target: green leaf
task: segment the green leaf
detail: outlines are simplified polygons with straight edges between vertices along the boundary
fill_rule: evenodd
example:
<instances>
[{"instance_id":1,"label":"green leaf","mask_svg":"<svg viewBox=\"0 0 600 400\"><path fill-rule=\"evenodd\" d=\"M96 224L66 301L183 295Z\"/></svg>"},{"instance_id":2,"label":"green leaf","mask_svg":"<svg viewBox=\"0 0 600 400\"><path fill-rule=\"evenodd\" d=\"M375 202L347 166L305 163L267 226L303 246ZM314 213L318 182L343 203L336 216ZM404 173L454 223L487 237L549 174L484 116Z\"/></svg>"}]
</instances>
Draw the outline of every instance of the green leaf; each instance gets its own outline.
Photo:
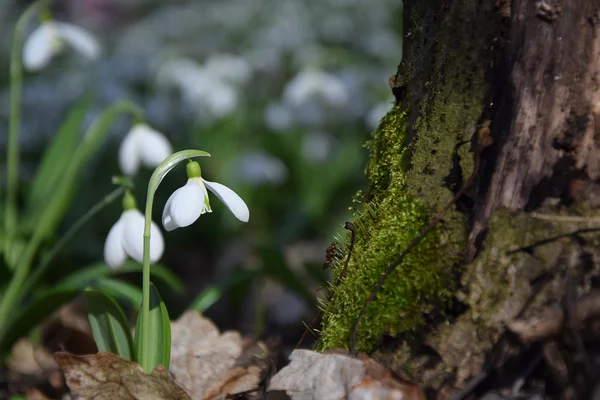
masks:
<instances>
[{"instance_id":1,"label":"green leaf","mask_svg":"<svg viewBox=\"0 0 600 400\"><path fill-rule=\"evenodd\" d=\"M135 355L131 333L124 314L114 298L102 291L88 288L85 292L86 298L86 308L91 329L99 351L102 352L108 351L113 353L128 361L135 360Z\"/></svg>"},{"instance_id":2,"label":"green leaf","mask_svg":"<svg viewBox=\"0 0 600 400\"><path fill-rule=\"evenodd\" d=\"M247 285L255 278L260 275L261 271L236 269L222 282L216 285L211 286L207 288L196 297L188 308L191 309L196 310L202 313L208 309L222 297L227 292L237 285L243 282Z\"/></svg>"},{"instance_id":3,"label":"green leaf","mask_svg":"<svg viewBox=\"0 0 600 400\"><path fill-rule=\"evenodd\" d=\"M60 286L65 286L84 285L83 288L97 279L114 276L123 273L128 273L137 272L142 273L142 265L129 259L125 264L116 270L111 269L104 263L98 263L79 269L63 279L57 284ZM185 288L180 279L162 264L153 264L151 267L151 276L162 281L166 284L174 291L179 294L185 293ZM140 302L135 305L138 306Z\"/></svg>"},{"instance_id":4,"label":"green leaf","mask_svg":"<svg viewBox=\"0 0 600 400\"><path fill-rule=\"evenodd\" d=\"M37 207L28 213L24 223L26 228L44 237L53 233L72 200L78 183L81 172L107 136L114 121L121 114L127 112L141 117L142 111L134 104L127 101L118 101L105 110L94 121L84 134L83 139L72 154L61 154L69 161L63 170L60 178L52 188L51 194L44 201L43 207Z\"/></svg>"},{"instance_id":5,"label":"green leaf","mask_svg":"<svg viewBox=\"0 0 600 400\"><path fill-rule=\"evenodd\" d=\"M58 184L62 179L64 173L71 159L70 155L74 154L78 144L81 125L87 111L91 104L91 96L85 96L68 114L52 142L45 152L41 162L37 169L36 175L31 185L27 202L27 207L30 211L42 206L52 194Z\"/></svg>"},{"instance_id":6,"label":"green leaf","mask_svg":"<svg viewBox=\"0 0 600 400\"><path fill-rule=\"evenodd\" d=\"M137 287L129 283L118 280L107 278L98 278L92 286L111 295L116 298L123 299L130 305L135 308L139 307L143 299L142 291Z\"/></svg>"},{"instance_id":7,"label":"green leaf","mask_svg":"<svg viewBox=\"0 0 600 400\"><path fill-rule=\"evenodd\" d=\"M170 362L171 338L171 332L169 316L165 304L161 299L157 290L154 284L150 283L150 313L148 326L142 326L142 314L140 313L137 320L135 335L135 346L138 350L142 348L142 329L149 329L151 340L149 344L149 358L150 370L153 370L156 366L161 365L168 370Z\"/></svg>"},{"instance_id":8,"label":"green leaf","mask_svg":"<svg viewBox=\"0 0 600 400\"><path fill-rule=\"evenodd\" d=\"M59 307L72 299L82 291L80 289L72 288L54 288L46 291L22 310L15 310L16 315L9 320L0 335L0 356L6 355L11 349L13 344L21 337L27 335L30 330L39 324L40 321L54 313Z\"/></svg>"}]
</instances>

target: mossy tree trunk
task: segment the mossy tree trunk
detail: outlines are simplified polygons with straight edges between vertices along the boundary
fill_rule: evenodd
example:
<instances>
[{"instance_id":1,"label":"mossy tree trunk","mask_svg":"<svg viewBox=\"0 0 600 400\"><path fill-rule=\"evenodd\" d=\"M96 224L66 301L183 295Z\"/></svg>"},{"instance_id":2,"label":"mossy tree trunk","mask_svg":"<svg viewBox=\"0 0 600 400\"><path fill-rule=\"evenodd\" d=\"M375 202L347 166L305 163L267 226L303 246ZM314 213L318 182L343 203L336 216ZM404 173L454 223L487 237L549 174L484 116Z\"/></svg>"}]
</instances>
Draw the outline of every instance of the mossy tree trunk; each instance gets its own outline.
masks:
<instances>
[{"instance_id":1,"label":"mossy tree trunk","mask_svg":"<svg viewBox=\"0 0 600 400\"><path fill-rule=\"evenodd\" d=\"M422 206L429 220L445 207L476 169L476 178L422 248L400 266L373 303L373 314L366 314L359 331L359 348L370 352L397 371L403 371L443 398L463 387L470 378L510 362L526 363L524 350L498 360L497 347L505 345L508 324L564 303L567 292L582 297L593 291L600 258L594 232L548 241L515 253L509 250L589 226L600 205L600 80L600 0L404 0L404 54L393 88L397 103L370 141L371 158L367 171L371 186L356 214L357 244L346 272L325 309L320 348L348 347L351 322L380 274L409 241L393 229L408 231L411 238L426 224L419 215ZM381 328L396 340L377 341ZM452 292L438 296L442 286ZM481 150L475 163L474 150ZM552 363L546 353L543 362ZM424 253L437 257L433 262Z\"/></svg>"}]
</instances>

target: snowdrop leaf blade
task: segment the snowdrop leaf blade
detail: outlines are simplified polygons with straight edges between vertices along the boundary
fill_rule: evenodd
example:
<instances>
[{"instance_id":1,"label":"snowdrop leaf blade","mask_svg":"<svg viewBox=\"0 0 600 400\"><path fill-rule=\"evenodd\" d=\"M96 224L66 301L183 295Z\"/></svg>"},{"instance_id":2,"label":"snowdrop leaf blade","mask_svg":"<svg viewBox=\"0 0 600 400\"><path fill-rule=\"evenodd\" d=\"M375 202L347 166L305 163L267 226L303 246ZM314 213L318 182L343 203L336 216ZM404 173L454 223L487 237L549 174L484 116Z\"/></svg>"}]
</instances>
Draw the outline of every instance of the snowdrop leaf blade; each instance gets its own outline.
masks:
<instances>
[{"instance_id":1,"label":"snowdrop leaf blade","mask_svg":"<svg viewBox=\"0 0 600 400\"><path fill-rule=\"evenodd\" d=\"M85 29L75 25L57 22L55 24L58 35L76 51L89 59L97 59L101 53L101 46L95 37Z\"/></svg>"},{"instance_id":2,"label":"snowdrop leaf blade","mask_svg":"<svg viewBox=\"0 0 600 400\"><path fill-rule=\"evenodd\" d=\"M122 358L130 361L135 359L133 341L126 318L122 310L113 297L103 291L92 289L85 290L86 302L86 309L90 325L97 347L100 352L108 351L114 353Z\"/></svg>"},{"instance_id":3,"label":"snowdrop leaf blade","mask_svg":"<svg viewBox=\"0 0 600 400\"><path fill-rule=\"evenodd\" d=\"M25 41L23 45L23 50L22 59L24 68L33 72L41 70L49 64L56 51L56 46L52 43L56 40L58 40L56 33L56 26L51 22L45 22L38 26Z\"/></svg>"},{"instance_id":4,"label":"snowdrop leaf blade","mask_svg":"<svg viewBox=\"0 0 600 400\"><path fill-rule=\"evenodd\" d=\"M151 342L149 345L150 351L149 358L150 370L152 370L158 365L162 365L167 369L169 368L171 347L171 330L169 316L166 307L153 283L150 283L150 298L149 307L150 305L149 327L142 327L142 313L139 314L136 325L134 341L136 349L142 349L142 330L147 329L152 333ZM138 363L142 363L138 355Z\"/></svg>"},{"instance_id":5,"label":"snowdrop leaf blade","mask_svg":"<svg viewBox=\"0 0 600 400\"><path fill-rule=\"evenodd\" d=\"M79 183L79 177L86 164L97 151L99 147L107 136L110 128L117 117L124 113L131 113L135 115L141 115L142 113L140 109L132 103L128 101L118 101L105 110L102 114L95 119L84 135L83 139L70 159L68 166L63 172L60 182L55 186L51 197L46 199L46 202L38 218L35 219L34 230L44 237L55 231L57 225L62 219L70 204Z\"/></svg>"},{"instance_id":6,"label":"snowdrop leaf blade","mask_svg":"<svg viewBox=\"0 0 600 400\"><path fill-rule=\"evenodd\" d=\"M70 157L65 157L65 154L73 154L78 144L81 125L85 116L91 104L92 96L84 96L70 111L62 123L56 135L51 142L50 146L45 150L42 160L38 168L29 193L27 208L27 225L32 226L39 217L40 212L44 207L59 183L62 179L65 171L70 161Z\"/></svg>"},{"instance_id":7,"label":"snowdrop leaf blade","mask_svg":"<svg viewBox=\"0 0 600 400\"><path fill-rule=\"evenodd\" d=\"M117 299L126 303L133 308L137 309L141 303L143 295L141 289L134 285L120 280L108 278L101 278L94 281L93 287L98 289L112 296Z\"/></svg>"},{"instance_id":8,"label":"snowdrop leaf blade","mask_svg":"<svg viewBox=\"0 0 600 400\"><path fill-rule=\"evenodd\" d=\"M93 264L82 268L72 273L60 281L55 287L74 288L83 288L95 283L98 279L107 278L118 274L135 272L142 273L142 265L132 260L128 260L117 270L112 269L106 264L102 262ZM185 293L185 288L180 278L162 264L153 264L151 270L151 276L165 283L171 289L177 293ZM140 302L134 305L138 307Z\"/></svg>"},{"instance_id":9,"label":"snowdrop leaf blade","mask_svg":"<svg viewBox=\"0 0 600 400\"><path fill-rule=\"evenodd\" d=\"M249 210L245 202L232 190L224 185L215 182L211 182L204 180L206 187L217 196L240 221L244 222L248 222L249 218Z\"/></svg>"},{"instance_id":10,"label":"snowdrop leaf blade","mask_svg":"<svg viewBox=\"0 0 600 400\"><path fill-rule=\"evenodd\" d=\"M108 233L104 248L104 259L106 263L111 269L115 270L121 266L127 260L127 255L123 245L124 223L124 219L121 217L113 226Z\"/></svg>"}]
</instances>

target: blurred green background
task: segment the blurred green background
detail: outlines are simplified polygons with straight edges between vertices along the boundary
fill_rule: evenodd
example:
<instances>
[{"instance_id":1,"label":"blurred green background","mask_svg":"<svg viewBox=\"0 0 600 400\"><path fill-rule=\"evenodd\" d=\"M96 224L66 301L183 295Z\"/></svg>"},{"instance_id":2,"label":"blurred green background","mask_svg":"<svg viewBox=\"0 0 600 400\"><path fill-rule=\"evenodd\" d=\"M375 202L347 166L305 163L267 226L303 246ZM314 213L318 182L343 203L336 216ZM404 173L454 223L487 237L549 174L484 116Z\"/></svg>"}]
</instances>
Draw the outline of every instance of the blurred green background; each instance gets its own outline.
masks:
<instances>
[{"instance_id":1,"label":"blurred green background","mask_svg":"<svg viewBox=\"0 0 600 400\"><path fill-rule=\"evenodd\" d=\"M302 320L309 322L316 310L316 294L329 277L322 267L327 246L343 231L353 193L366 186L362 172L368 155L362 145L392 103L387 81L401 59L402 2L395 0L198 0L188 1L128 0L65 0L52 2L53 18L82 26L94 33L103 45L103 57L91 62L68 50L37 74L26 73L23 88L21 194L24 198L42 155L69 109L86 94L92 94L93 105L86 118L87 124L113 101L127 97L145 109L148 124L167 135L175 150L194 148L210 152L213 158L200 160L204 178L226 184L244 198L250 209L250 221L243 225L212 195L213 213L204 215L189 227L165 233L166 250L162 260L187 285L184 297L159 287L174 319L206 288L216 285L226 289L207 313L220 327L281 336L292 345L302 332ZM111 176L120 174L117 157L118 147L133 121L122 117L112 129L110 139L84 172L80 188L57 237L112 188ZM118 202L89 222L57 259L44 282L49 286L68 272L101 260L105 237L121 212ZM8 121L8 72L10 44L14 23L28 2L3 2L0 6L0 153L5 153ZM176 168L161 184L154 205L154 219L158 224L167 196L186 182L184 166ZM151 171L143 170L136 178L135 196L142 208ZM1 156L0 175L5 185L5 159ZM138 285L139 275L122 277Z\"/></svg>"}]
</instances>

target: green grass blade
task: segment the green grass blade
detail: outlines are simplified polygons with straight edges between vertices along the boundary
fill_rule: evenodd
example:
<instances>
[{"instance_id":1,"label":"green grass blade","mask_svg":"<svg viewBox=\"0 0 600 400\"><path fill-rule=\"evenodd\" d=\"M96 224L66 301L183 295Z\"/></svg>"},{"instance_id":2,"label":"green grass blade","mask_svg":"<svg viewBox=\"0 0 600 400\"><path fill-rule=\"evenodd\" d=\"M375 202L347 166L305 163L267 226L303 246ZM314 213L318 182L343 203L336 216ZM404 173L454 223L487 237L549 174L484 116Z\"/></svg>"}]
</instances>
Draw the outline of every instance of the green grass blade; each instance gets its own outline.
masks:
<instances>
[{"instance_id":1,"label":"green grass blade","mask_svg":"<svg viewBox=\"0 0 600 400\"><path fill-rule=\"evenodd\" d=\"M133 307L138 308L142 301L142 290L131 284L118 280L107 278L98 278L93 286L111 295L116 298L118 298L123 300Z\"/></svg>"},{"instance_id":2,"label":"green grass blade","mask_svg":"<svg viewBox=\"0 0 600 400\"><path fill-rule=\"evenodd\" d=\"M45 152L41 162L38 167L35 177L30 187L29 195L27 201L27 208L29 213L46 203L60 181L70 161L70 157L75 151L79 142L79 136L82 123L91 103L91 96L85 96L68 114L52 142Z\"/></svg>"},{"instance_id":3,"label":"green grass blade","mask_svg":"<svg viewBox=\"0 0 600 400\"><path fill-rule=\"evenodd\" d=\"M118 101L109 107L100 114L86 131L82 140L73 154L67 155L69 162L67 166L62 172L61 180L53 187L52 195L45 200L44 207L38 207L28 215L26 226L32 227L32 231L41 233L42 237L46 237L55 231L57 225L62 219L74 195L79 179L81 171L96 152L109 133L110 128L117 117L124 113L130 113L140 117L142 112L136 105L127 101Z\"/></svg>"},{"instance_id":4,"label":"green grass blade","mask_svg":"<svg viewBox=\"0 0 600 400\"><path fill-rule=\"evenodd\" d=\"M135 354L131 334L124 314L114 298L102 291L88 288L85 292L86 298L86 308L91 329L99 351L106 351L111 352L127 360L135 360Z\"/></svg>"},{"instance_id":5,"label":"green grass blade","mask_svg":"<svg viewBox=\"0 0 600 400\"><path fill-rule=\"evenodd\" d=\"M171 335L170 322L167 310L165 304L161 299L155 286L151 282L150 293L150 304L149 326L145 327L142 326L142 313L138 316L135 333L135 345L138 350L142 348L142 331L144 328L149 330L151 339L149 346L149 358L150 370L153 370L156 366L161 365L168 370L170 363Z\"/></svg>"},{"instance_id":6,"label":"green grass blade","mask_svg":"<svg viewBox=\"0 0 600 400\"><path fill-rule=\"evenodd\" d=\"M63 286L88 285L100 278L104 278L126 273L142 273L142 265L129 259L123 266L116 270L111 269L104 263L97 263L80 269L70 274L58 283L59 286ZM185 293L185 287L179 278L172 272L162 264L153 264L151 267L151 275L155 278L162 281L176 293L181 294ZM139 306L139 301L136 305Z\"/></svg>"}]
</instances>

